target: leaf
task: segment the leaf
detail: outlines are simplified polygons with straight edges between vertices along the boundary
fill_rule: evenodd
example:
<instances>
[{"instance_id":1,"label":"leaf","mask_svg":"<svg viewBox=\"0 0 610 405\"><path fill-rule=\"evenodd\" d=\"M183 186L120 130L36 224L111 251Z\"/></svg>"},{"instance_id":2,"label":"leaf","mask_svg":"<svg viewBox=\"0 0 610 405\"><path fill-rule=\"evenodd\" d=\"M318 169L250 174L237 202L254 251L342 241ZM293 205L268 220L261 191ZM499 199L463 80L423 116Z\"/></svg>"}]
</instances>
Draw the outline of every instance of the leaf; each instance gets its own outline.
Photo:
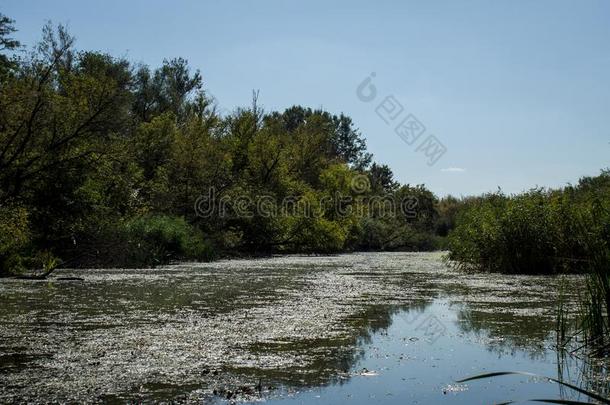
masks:
<instances>
[{"instance_id":1,"label":"leaf","mask_svg":"<svg viewBox=\"0 0 610 405\"><path fill-rule=\"evenodd\" d=\"M598 400L605 404L610 404L610 400L592 392L583 389L568 383L555 379L526 372L493 372L479 375L456 381L458 383L463 383L480 379L484 379L507 375L519 375L539 378L543 378L548 380L570 388L591 398ZM580 402L567 402L564 400L533 400L538 402L563 401L564 402L549 402L551 403L566 404L574 403L576 404Z\"/></svg>"}]
</instances>

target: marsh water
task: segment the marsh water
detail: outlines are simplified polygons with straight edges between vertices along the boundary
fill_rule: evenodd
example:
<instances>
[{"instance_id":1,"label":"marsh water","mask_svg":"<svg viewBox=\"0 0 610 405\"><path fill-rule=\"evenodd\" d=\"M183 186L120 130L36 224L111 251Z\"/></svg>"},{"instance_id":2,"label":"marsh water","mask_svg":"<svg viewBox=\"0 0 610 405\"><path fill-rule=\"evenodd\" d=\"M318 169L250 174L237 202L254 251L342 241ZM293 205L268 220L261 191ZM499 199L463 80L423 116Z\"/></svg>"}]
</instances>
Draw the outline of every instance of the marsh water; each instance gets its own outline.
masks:
<instances>
[{"instance_id":1,"label":"marsh water","mask_svg":"<svg viewBox=\"0 0 610 405\"><path fill-rule=\"evenodd\" d=\"M0 402L264 402L271 404L398 403L484 404L532 398L587 399L546 380L510 376L458 385L455 380L489 371L528 371L599 389L604 380L588 381L584 365L576 358L560 358L554 348L555 312L561 280L557 277L468 274L447 268L440 253L358 253L333 256L290 256L174 265L152 269L59 270L45 281L0 279ZM576 276L563 283L568 301L574 301L583 282ZM66 277L79 277L83 280L61 280Z\"/></svg>"}]
</instances>

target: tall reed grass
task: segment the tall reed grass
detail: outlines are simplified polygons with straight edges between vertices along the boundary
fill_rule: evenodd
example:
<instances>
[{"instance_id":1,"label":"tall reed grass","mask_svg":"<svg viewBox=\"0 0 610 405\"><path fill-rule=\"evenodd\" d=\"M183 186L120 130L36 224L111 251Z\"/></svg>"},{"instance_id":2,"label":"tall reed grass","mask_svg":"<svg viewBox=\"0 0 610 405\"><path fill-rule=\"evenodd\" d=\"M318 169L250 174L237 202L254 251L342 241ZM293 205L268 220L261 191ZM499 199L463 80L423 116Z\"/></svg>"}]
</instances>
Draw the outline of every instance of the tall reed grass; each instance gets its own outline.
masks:
<instances>
[{"instance_id":1,"label":"tall reed grass","mask_svg":"<svg viewBox=\"0 0 610 405\"><path fill-rule=\"evenodd\" d=\"M500 192L489 194L470 200L457 216L455 229L449 234L449 259L462 268L495 272L535 274L556 274L581 273L586 275L585 287L581 292L577 313L568 316L568 306L563 300L563 294L558 294L557 327L558 342L564 346L582 337L580 346L590 354L595 356L608 354L610 350L610 171L604 170L599 176L582 178L576 186L568 186L559 190L537 189L517 195L508 196Z\"/></svg>"},{"instance_id":2,"label":"tall reed grass","mask_svg":"<svg viewBox=\"0 0 610 405\"><path fill-rule=\"evenodd\" d=\"M581 179L578 185L557 190L537 189L517 195L508 196L500 192L489 194L470 200L457 216L455 228L449 234L449 258L462 268L507 273L545 273L550 274L572 272L589 272L592 263L600 251L607 252L610 245L610 171L604 171L600 176Z\"/></svg>"}]
</instances>

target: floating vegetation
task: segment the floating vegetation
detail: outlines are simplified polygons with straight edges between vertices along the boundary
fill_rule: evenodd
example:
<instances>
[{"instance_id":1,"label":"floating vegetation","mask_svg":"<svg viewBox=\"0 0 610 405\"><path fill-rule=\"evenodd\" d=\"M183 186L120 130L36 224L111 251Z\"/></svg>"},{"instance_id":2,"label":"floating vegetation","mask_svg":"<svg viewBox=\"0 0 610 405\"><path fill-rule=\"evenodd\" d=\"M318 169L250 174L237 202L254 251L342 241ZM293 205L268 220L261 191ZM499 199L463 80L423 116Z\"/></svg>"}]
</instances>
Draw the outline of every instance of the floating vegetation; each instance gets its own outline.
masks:
<instances>
[{"instance_id":1,"label":"floating vegetation","mask_svg":"<svg viewBox=\"0 0 610 405\"><path fill-rule=\"evenodd\" d=\"M454 379L438 372L462 371L449 357L465 345L481 356L511 356L516 352L528 353L533 365L544 361L546 348L555 324L553 310L559 279L541 276L468 275L446 268L441 259L442 253L364 253L332 256L284 256L253 260L232 260L201 264L185 264L149 269L58 270L45 281L6 279L0 283L0 357L0 402L85 402L174 401L193 402L230 396L232 401L249 401L255 398L273 398L315 387L382 382L399 371L417 373L405 381L414 390L426 387L425 378L442 380L428 391L442 396L442 388ZM426 335L432 314L446 328L438 342ZM571 278L564 299L573 306L582 278ZM84 281L66 283L59 278L78 277ZM451 397L459 399L468 393L455 391ZM435 370L426 378L418 371Z\"/></svg>"}]
</instances>

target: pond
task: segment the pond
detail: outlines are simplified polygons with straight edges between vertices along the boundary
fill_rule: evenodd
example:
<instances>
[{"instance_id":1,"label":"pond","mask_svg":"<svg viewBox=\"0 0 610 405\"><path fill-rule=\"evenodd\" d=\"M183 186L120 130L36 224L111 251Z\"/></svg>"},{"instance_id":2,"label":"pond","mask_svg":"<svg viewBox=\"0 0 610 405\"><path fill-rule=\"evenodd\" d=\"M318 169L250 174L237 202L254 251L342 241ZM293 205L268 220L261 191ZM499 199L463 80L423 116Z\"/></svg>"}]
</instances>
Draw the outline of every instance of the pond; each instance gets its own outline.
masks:
<instances>
[{"instance_id":1,"label":"pond","mask_svg":"<svg viewBox=\"0 0 610 405\"><path fill-rule=\"evenodd\" d=\"M546 380L514 376L456 384L457 379L492 371L526 371L557 378L600 391L604 389L604 377L589 378L591 368L576 358L559 356L554 348L555 313L561 279L556 277L461 273L444 265L441 253L357 253L333 256L287 256L208 263L186 263L152 269L57 270L47 281L0 280L0 402L197 402L212 403L265 401L270 404L401 403L483 404L533 398L587 399ZM583 280L575 276L567 280L567 300L574 302ZM79 277L84 280L60 280L64 277Z\"/></svg>"}]
</instances>

